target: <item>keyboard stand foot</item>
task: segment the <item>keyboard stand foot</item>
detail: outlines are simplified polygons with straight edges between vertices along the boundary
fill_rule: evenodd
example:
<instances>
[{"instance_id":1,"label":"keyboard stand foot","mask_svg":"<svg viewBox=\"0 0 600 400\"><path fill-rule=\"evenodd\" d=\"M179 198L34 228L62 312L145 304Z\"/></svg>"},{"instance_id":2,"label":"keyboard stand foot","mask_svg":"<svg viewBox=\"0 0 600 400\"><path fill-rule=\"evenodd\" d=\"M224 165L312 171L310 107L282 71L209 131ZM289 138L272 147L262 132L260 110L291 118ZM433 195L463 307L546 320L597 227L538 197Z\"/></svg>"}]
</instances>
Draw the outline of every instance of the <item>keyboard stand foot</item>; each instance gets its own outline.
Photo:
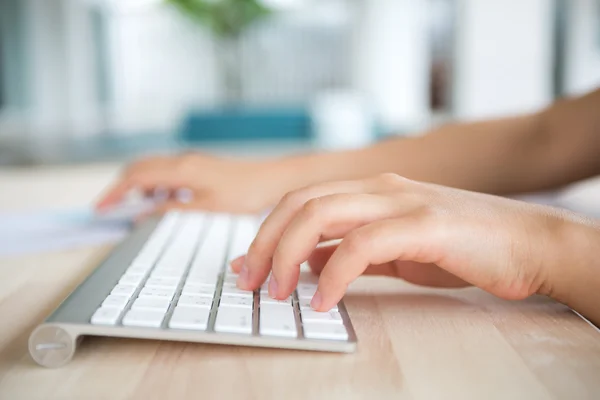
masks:
<instances>
[{"instance_id":1,"label":"keyboard stand foot","mask_svg":"<svg viewBox=\"0 0 600 400\"><path fill-rule=\"evenodd\" d=\"M61 327L54 325L40 325L31 334L29 340L29 351L32 358L41 366L52 368L56 368L67 364L72 358L76 350L77 340L70 334Z\"/></svg>"}]
</instances>

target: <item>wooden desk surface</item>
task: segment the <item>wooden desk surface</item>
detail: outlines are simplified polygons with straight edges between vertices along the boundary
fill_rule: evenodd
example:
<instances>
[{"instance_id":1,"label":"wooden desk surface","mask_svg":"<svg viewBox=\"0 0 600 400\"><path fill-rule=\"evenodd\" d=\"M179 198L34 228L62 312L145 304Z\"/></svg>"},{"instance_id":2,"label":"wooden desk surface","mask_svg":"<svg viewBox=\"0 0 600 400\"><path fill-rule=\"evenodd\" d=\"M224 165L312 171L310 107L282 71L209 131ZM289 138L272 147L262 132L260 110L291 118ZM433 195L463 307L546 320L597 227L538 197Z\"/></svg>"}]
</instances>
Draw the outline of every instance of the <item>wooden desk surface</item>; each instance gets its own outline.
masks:
<instances>
[{"instance_id":1,"label":"wooden desk surface","mask_svg":"<svg viewBox=\"0 0 600 400\"><path fill-rule=\"evenodd\" d=\"M0 258L0 399L231 399L319 399L323 398L348 399L597 399L600 392L600 333L563 306L539 297L520 302L502 301L475 289L452 291L423 289L394 280L362 278L352 286L346 300L359 340L358 352L344 355L229 347L225 346L100 338L90 338L83 341L71 363L61 369L45 369L34 364L26 351L29 332L94 268L96 262L110 250L109 246ZM116 172L113 166L93 166L84 168L20 171L0 171L0 212L63 205L81 205L95 197Z\"/></svg>"}]
</instances>

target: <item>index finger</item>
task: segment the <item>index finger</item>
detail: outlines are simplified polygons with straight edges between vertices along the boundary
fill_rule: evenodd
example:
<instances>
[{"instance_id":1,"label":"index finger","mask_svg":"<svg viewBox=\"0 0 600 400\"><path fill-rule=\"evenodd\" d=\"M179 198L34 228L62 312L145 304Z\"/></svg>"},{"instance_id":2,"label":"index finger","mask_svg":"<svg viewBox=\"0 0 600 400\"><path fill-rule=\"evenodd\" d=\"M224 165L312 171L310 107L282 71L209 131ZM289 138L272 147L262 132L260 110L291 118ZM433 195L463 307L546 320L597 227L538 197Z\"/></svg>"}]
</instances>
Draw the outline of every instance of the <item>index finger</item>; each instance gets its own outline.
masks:
<instances>
[{"instance_id":1,"label":"index finger","mask_svg":"<svg viewBox=\"0 0 600 400\"><path fill-rule=\"evenodd\" d=\"M348 194L375 191L381 182L370 179L368 180L343 181L312 186L288 193L267 217L264 221L249 249L245 260L245 264L242 268L238 284L242 289L253 290L260 286L266 279L272 267L272 261L274 253L284 232L297 213L303 208L306 202L314 198L335 194Z\"/></svg>"},{"instance_id":2,"label":"index finger","mask_svg":"<svg viewBox=\"0 0 600 400\"><path fill-rule=\"evenodd\" d=\"M126 177L120 181L115 185L97 201L96 206L97 210L101 211L109 207L119 203L124 197L134 186L132 180Z\"/></svg>"}]
</instances>

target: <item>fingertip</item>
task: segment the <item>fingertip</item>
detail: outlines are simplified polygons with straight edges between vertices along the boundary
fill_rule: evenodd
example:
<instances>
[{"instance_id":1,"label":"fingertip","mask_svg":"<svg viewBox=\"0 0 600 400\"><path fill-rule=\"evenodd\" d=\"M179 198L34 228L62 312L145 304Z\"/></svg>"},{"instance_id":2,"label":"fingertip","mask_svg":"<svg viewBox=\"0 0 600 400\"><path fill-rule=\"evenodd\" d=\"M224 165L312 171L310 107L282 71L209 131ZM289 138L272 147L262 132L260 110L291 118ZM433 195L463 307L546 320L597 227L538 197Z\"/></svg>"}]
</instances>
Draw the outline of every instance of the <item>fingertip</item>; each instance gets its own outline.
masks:
<instances>
[{"instance_id":1,"label":"fingertip","mask_svg":"<svg viewBox=\"0 0 600 400\"><path fill-rule=\"evenodd\" d=\"M248 275L249 277L249 272L247 266L243 263L239 272L239 276L236 283L238 287L239 288L243 290L252 290L254 289L250 287L249 282Z\"/></svg>"},{"instance_id":2,"label":"fingertip","mask_svg":"<svg viewBox=\"0 0 600 400\"><path fill-rule=\"evenodd\" d=\"M129 189L129 183L124 181L119 183L113 187L100 198L96 203L95 208L98 210L103 210L118 203Z\"/></svg>"},{"instance_id":3,"label":"fingertip","mask_svg":"<svg viewBox=\"0 0 600 400\"><path fill-rule=\"evenodd\" d=\"M331 301L331 299L327 300L321 295L318 290L313 297L311 301L310 305L312 309L318 312L329 312L334 306L338 304L338 301Z\"/></svg>"},{"instance_id":4,"label":"fingertip","mask_svg":"<svg viewBox=\"0 0 600 400\"><path fill-rule=\"evenodd\" d=\"M115 203L115 200L113 199L112 192L105 195L97 201L94 205L95 210L99 211L103 211Z\"/></svg>"},{"instance_id":5,"label":"fingertip","mask_svg":"<svg viewBox=\"0 0 600 400\"><path fill-rule=\"evenodd\" d=\"M314 295L312 299L310 304L313 309L317 311L321 311L322 303L323 303L322 298L321 292L318 290L317 290Z\"/></svg>"},{"instance_id":6,"label":"fingertip","mask_svg":"<svg viewBox=\"0 0 600 400\"><path fill-rule=\"evenodd\" d=\"M231 270L239 274L241 270L245 260L245 256L239 256L231 261L230 264Z\"/></svg>"}]
</instances>

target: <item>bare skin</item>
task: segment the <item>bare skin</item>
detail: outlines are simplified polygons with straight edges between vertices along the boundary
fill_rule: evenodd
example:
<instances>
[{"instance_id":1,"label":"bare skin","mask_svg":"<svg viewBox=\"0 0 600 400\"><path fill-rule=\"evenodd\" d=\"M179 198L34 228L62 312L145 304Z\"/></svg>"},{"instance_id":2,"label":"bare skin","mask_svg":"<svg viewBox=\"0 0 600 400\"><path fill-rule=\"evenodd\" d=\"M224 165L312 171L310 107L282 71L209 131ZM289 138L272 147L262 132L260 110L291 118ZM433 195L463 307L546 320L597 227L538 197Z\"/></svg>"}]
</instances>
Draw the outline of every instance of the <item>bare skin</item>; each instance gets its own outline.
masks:
<instances>
[{"instance_id":1,"label":"bare skin","mask_svg":"<svg viewBox=\"0 0 600 400\"><path fill-rule=\"evenodd\" d=\"M327 311L341 299L348 285L361 274L373 274L397 277L419 285L454 288L473 285L504 299L519 300L534 294L547 295L570 306L600 325L600 311L598 307L600 282L600 265L595 256L600 250L600 223L566 212L494 196L408 180L392 173L364 180L342 181L310 186L287 194L264 222L246 256L233 261L232 268L241 274L237 284L242 289L255 290L263 284L270 272L269 293L275 299L286 299L297 285L301 264L307 261L315 273L320 275L318 289L311 304L317 311ZM339 245L316 248L320 242L341 238Z\"/></svg>"},{"instance_id":2,"label":"bare skin","mask_svg":"<svg viewBox=\"0 0 600 400\"><path fill-rule=\"evenodd\" d=\"M287 192L313 184L335 180L362 179L382 173L392 172L410 179L479 192L503 195L555 188L582 179L600 174L600 89L586 96L561 101L538 113L492 121L447 125L410 139L396 138L356 151L320 153L262 161L231 160L194 153L165 157L149 157L129 166L118 180L98 202L98 209L102 210L119 202L130 189L137 188L150 192L160 186L173 192L179 188L189 188L194 194L193 201L183 204L173 200L161 207L160 212L173 208L184 208L234 212L258 212L277 203Z\"/></svg>"},{"instance_id":3,"label":"bare skin","mask_svg":"<svg viewBox=\"0 0 600 400\"><path fill-rule=\"evenodd\" d=\"M156 211L160 213L173 208L233 212L257 212L278 204L263 225L247 256L235 261L231 266L241 273L240 288L257 288L273 268L272 296L282 298L294 288L298 264L305 258L320 277L318 296L312 301L315 309L326 310L340 298L349 282L364 273L398 277L416 284L445 287L477 286L502 298L520 299L536 293L547 295L568 305L599 326L600 282L600 263L594 256L600 252L600 230L598 222L565 212L506 199L496 196L556 188L600 173L600 89L585 96L560 101L538 113L490 121L447 125L411 139L395 138L357 151L320 153L263 161L228 160L196 153L170 157L148 158L132 165L98 203L99 211L118 203L129 190L136 188L149 192L161 187L172 193L184 187L193 193L192 202L180 203L173 196ZM319 241L337 237L342 240L338 247L316 248Z\"/></svg>"}]
</instances>

